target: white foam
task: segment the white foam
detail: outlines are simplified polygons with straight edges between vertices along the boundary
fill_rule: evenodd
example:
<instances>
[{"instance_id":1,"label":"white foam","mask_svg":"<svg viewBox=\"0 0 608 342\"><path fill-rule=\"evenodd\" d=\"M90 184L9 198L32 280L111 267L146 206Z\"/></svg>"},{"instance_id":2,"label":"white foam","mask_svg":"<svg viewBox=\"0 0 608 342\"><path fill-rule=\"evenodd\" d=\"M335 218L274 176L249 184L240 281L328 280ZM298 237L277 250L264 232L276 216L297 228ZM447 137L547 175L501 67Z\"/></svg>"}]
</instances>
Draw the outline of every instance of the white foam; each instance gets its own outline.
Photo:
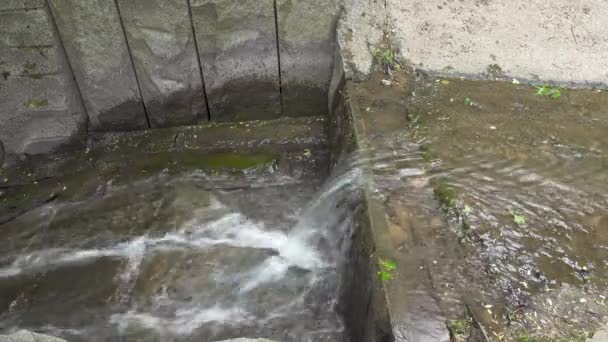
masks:
<instances>
[{"instance_id":1,"label":"white foam","mask_svg":"<svg viewBox=\"0 0 608 342\"><path fill-rule=\"evenodd\" d=\"M203 308L195 307L182 309L178 309L172 317L161 317L150 313L131 311L121 314L115 314L111 316L110 323L117 325L122 332L130 328L141 328L154 330L160 333L169 333L175 335L188 335L202 326L208 323L231 324L236 324L250 319L250 315L244 310L238 307L226 308L218 305L208 308Z\"/></svg>"}]
</instances>

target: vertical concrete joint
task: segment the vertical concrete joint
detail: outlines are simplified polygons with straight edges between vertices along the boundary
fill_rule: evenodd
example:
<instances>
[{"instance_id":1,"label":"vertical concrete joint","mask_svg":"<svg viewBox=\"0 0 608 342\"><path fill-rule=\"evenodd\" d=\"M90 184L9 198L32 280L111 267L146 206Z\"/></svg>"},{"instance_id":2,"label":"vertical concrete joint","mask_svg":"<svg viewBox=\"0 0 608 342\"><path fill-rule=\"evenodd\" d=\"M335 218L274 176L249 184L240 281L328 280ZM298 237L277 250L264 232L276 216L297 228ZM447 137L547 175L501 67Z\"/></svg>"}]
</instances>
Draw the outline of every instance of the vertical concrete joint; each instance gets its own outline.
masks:
<instances>
[{"instance_id":1,"label":"vertical concrete joint","mask_svg":"<svg viewBox=\"0 0 608 342\"><path fill-rule=\"evenodd\" d=\"M127 37L123 19L118 2L118 0L114 0L115 7L118 13L118 17L120 24L123 36L124 41L126 45L131 65L133 69L135 76L135 80L144 111L145 116L148 130L151 128L150 120L148 112L143 96L142 92L138 73L133 58L133 54Z\"/></svg>"},{"instance_id":2,"label":"vertical concrete joint","mask_svg":"<svg viewBox=\"0 0 608 342\"><path fill-rule=\"evenodd\" d=\"M202 68L198 42L198 38L197 37L193 19L191 3L191 0L187 0L188 13L192 31L194 44L195 45L197 60L202 86L203 95L205 102L207 114L206 120L211 122L211 115L206 87L204 74Z\"/></svg>"},{"instance_id":3,"label":"vertical concrete joint","mask_svg":"<svg viewBox=\"0 0 608 342\"><path fill-rule=\"evenodd\" d=\"M273 0L273 4L275 24L276 41L277 61L278 71L279 91L279 95L281 115L284 115L283 100L282 72L281 67L280 39L279 34L279 20L277 8L277 0Z\"/></svg>"}]
</instances>

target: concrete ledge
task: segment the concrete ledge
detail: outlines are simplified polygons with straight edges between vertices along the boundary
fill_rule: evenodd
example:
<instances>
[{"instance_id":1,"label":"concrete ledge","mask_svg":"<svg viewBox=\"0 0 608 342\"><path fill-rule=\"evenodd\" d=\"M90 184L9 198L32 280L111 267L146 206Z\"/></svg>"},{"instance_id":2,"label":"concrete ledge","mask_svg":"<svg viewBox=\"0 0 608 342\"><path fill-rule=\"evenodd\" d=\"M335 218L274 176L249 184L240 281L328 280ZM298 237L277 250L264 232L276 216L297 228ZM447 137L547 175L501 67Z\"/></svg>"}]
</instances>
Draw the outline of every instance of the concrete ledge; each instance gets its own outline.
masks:
<instances>
[{"instance_id":1,"label":"concrete ledge","mask_svg":"<svg viewBox=\"0 0 608 342\"><path fill-rule=\"evenodd\" d=\"M343 279L343 293L340 301L343 315L350 340L356 342L384 342L393 341L392 323L387 286L378 277L380 258L391 258L393 255L388 238L384 218L384 211L373 196L372 187L366 181L362 190L362 204L356 215L357 226L353 227L353 236ZM346 81L343 60L340 53L336 52L329 100L331 111L328 127L328 137L331 149L329 162L334 166L343 163L349 163L354 154L357 158L356 163L361 167L363 176L366 180L371 178L371 165L365 162L359 163L359 160L367 160L369 152L365 129L351 101L350 95L351 81Z\"/></svg>"},{"instance_id":2,"label":"concrete ledge","mask_svg":"<svg viewBox=\"0 0 608 342\"><path fill-rule=\"evenodd\" d=\"M406 126L406 115L394 115L395 108L385 111L367 112L360 98L364 92L358 88L358 84L345 80L346 73L341 72L341 54L338 54L332 85L332 113L330 121L329 140L333 144L332 161L349 154L340 151L354 151L356 165L361 168L363 180L362 207L359 213L359 224L355 229L344 285L343 303L346 325L352 341L432 341L449 342L449 332L437 302L427 289L432 288L431 279L419 267L424 263L423 256L417 255L419 247L410 234L408 244L412 248L405 251L400 249L402 242L395 241L387 212L387 200L376 185L372 165L376 153L383 153L382 137L391 135ZM380 280L381 265L388 260L395 263L397 267L390 279ZM398 94L388 92L377 102L399 107Z\"/></svg>"}]
</instances>

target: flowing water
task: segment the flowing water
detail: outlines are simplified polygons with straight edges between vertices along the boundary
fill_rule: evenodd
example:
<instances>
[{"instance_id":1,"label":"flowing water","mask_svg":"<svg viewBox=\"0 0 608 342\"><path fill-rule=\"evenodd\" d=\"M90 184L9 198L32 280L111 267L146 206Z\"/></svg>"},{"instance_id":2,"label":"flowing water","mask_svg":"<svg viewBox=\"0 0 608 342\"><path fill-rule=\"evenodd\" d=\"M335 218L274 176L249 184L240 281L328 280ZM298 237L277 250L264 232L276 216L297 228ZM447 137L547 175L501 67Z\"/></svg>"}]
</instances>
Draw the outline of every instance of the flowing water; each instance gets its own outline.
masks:
<instances>
[{"instance_id":1,"label":"flowing water","mask_svg":"<svg viewBox=\"0 0 608 342\"><path fill-rule=\"evenodd\" d=\"M594 331L608 322L608 126L608 93L590 90L562 90L562 96L555 100L537 95L534 87L497 82L433 79L395 79L391 88L383 87L377 77L358 88L359 104L374 128L390 127L390 134L375 135L372 128L374 170L379 196L383 197L391 225L391 237L396 246L414 265L411 276L421 284L430 279L424 289L416 293L429 292L439 307L420 305L412 315L427 337L440 330L446 319L461 319L467 307L487 329L491 339L511 341L527 340L525 336L545 336L552 340L558 336L572 336L567 341L584 341L583 332Z\"/></svg>"},{"instance_id":2,"label":"flowing water","mask_svg":"<svg viewBox=\"0 0 608 342\"><path fill-rule=\"evenodd\" d=\"M348 169L325 181L323 177L297 178L281 176L280 169L231 182L230 176L192 172L169 174L162 171L123 185L113 185L111 181L100 185L103 190L75 200L55 200L40 206L1 226L0 236L3 253L0 257L0 331L8 332L20 329L29 329L62 337L72 341L142 340L151 341L211 341L239 337L264 337L281 341L341 341L344 337L344 327L336 308L340 292L340 276L350 238L354 208L359 202L357 169Z\"/></svg>"}]
</instances>

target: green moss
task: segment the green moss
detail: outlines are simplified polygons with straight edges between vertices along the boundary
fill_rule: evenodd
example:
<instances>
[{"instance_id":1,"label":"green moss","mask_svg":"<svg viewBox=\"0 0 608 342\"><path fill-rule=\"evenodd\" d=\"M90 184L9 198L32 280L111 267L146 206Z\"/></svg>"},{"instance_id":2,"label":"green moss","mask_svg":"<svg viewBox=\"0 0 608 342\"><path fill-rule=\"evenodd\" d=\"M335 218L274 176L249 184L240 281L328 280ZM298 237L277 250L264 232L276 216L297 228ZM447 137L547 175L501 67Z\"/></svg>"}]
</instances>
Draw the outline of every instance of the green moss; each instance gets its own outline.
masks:
<instances>
[{"instance_id":1,"label":"green moss","mask_svg":"<svg viewBox=\"0 0 608 342\"><path fill-rule=\"evenodd\" d=\"M250 154L228 153L214 153L216 154L204 155L199 157L191 155L177 162L187 168L202 169L234 170L241 171L257 168L264 168L273 164L276 160L273 156L262 154Z\"/></svg>"},{"instance_id":2,"label":"green moss","mask_svg":"<svg viewBox=\"0 0 608 342\"><path fill-rule=\"evenodd\" d=\"M444 182L440 181L435 184L434 188L434 192L435 196L443 206L449 208L453 206L457 197L457 192L455 188Z\"/></svg>"},{"instance_id":3,"label":"green moss","mask_svg":"<svg viewBox=\"0 0 608 342\"><path fill-rule=\"evenodd\" d=\"M33 108L47 107L49 104L48 100L47 99L44 99L40 100L33 100L28 103L27 104L28 107Z\"/></svg>"}]
</instances>

